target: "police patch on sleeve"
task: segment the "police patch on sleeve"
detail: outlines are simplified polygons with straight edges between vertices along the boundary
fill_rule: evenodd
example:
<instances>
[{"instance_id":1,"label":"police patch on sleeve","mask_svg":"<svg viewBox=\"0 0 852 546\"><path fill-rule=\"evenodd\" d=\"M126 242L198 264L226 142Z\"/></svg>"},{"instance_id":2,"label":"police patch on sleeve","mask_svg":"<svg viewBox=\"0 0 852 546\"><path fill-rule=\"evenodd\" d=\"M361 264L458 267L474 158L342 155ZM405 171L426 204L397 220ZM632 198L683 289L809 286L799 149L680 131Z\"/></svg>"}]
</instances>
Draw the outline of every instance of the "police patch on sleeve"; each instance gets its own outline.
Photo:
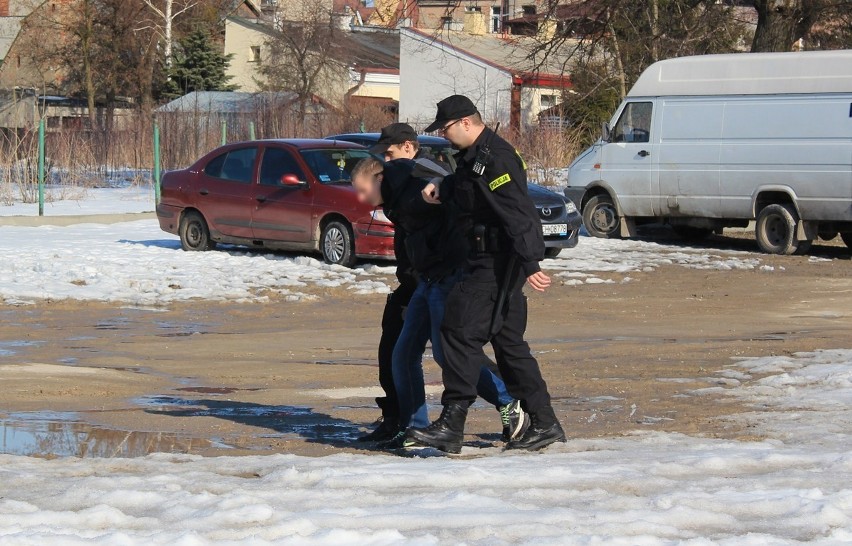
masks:
<instances>
[{"instance_id":1,"label":"police patch on sleeve","mask_svg":"<svg viewBox=\"0 0 852 546\"><path fill-rule=\"evenodd\" d=\"M489 184L489 188L492 192L511 181L510 174L506 173L490 182Z\"/></svg>"}]
</instances>

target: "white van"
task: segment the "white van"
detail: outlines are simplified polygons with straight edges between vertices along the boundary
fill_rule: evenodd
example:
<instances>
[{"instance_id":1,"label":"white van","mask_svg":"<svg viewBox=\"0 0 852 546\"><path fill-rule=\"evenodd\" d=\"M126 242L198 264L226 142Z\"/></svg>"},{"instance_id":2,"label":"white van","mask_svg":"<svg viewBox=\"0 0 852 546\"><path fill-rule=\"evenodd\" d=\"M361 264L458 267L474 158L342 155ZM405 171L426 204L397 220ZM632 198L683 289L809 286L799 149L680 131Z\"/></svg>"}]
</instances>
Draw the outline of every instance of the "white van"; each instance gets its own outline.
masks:
<instances>
[{"instance_id":1,"label":"white van","mask_svg":"<svg viewBox=\"0 0 852 546\"><path fill-rule=\"evenodd\" d=\"M567 196L582 208L586 231L597 237L634 237L636 224L664 221L685 237L699 238L727 227L744 227L756 219L756 238L762 251L784 255L806 251L815 237L830 239L841 233L846 244L852 247L852 50L816 52L714 55L679 58L657 62L644 71L604 130L602 138L574 160L569 169Z\"/></svg>"}]
</instances>

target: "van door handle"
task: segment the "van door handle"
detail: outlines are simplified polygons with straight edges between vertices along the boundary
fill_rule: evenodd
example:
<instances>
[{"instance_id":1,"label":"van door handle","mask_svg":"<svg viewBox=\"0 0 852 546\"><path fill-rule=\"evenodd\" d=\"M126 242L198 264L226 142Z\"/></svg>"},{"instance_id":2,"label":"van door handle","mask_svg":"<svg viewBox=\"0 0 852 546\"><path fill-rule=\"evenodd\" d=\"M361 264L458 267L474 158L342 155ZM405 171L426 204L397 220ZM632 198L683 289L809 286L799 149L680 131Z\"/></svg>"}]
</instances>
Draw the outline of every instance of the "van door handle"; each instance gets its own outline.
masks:
<instances>
[{"instance_id":1,"label":"van door handle","mask_svg":"<svg viewBox=\"0 0 852 546\"><path fill-rule=\"evenodd\" d=\"M267 197L262 195L258 195L257 197L256 195L256 200L261 203L265 202L267 199Z\"/></svg>"},{"instance_id":2,"label":"van door handle","mask_svg":"<svg viewBox=\"0 0 852 546\"><path fill-rule=\"evenodd\" d=\"M638 152L638 155L641 157L646 157L650 156L650 152L646 150L642 150Z\"/></svg>"},{"instance_id":3,"label":"van door handle","mask_svg":"<svg viewBox=\"0 0 852 546\"><path fill-rule=\"evenodd\" d=\"M209 194L209 190L206 189L202 189L198 192L202 195L205 196Z\"/></svg>"}]
</instances>

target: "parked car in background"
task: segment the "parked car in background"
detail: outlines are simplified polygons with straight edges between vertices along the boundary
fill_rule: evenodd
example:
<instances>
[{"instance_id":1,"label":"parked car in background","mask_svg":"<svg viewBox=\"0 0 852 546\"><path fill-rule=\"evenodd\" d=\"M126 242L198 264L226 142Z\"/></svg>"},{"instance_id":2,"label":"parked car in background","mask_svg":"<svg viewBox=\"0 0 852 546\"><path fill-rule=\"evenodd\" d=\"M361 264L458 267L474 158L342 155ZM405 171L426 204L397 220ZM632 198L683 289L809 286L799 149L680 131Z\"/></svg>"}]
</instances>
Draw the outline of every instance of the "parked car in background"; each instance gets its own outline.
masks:
<instances>
[{"instance_id":1,"label":"parked car in background","mask_svg":"<svg viewBox=\"0 0 852 546\"><path fill-rule=\"evenodd\" d=\"M456 152L449 141L443 138L439 137L424 135L418 135L418 144L430 154L455 169L455 162L452 155ZM380 133L348 133L325 137L327 140L352 142L369 148L376 144L380 137Z\"/></svg>"},{"instance_id":2,"label":"parked car in background","mask_svg":"<svg viewBox=\"0 0 852 546\"><path fill-rule=\"evenodd\" d=\"M538 210L547 249L546 257L555 257L564 248L572 248L577 245L579 230L582 225L582 218L575 204L569 199L536 184L529 183L529 192ZM417 142L432 155L448 164L454 169L455 163L453 156L456 152L451 143L444 138L424 135L420 135ZM329 136L326 140L352 142L368 147L375 145L379 139L381 133L349 133Z\"/></svg>"},{"instance_id":3,"label":"parked car in background","mask_svg":"<svg viewBox=\"0 0 852 546\"><path fill-rule=\"evenodd\" d=\"M179 235L184 251L201 251L214 249L218 242L259 248L319 252L327 263L353 266L357 258L393 258L393 228L381 211L358 203L350 182L350 173L356 163L370 154L367 149L351 142L320 140L265 140L230 144L208 153L189 168L165 173L161 183L161 201L157 208L159 223L164 231Z\"/></svg>"}]
</instances>

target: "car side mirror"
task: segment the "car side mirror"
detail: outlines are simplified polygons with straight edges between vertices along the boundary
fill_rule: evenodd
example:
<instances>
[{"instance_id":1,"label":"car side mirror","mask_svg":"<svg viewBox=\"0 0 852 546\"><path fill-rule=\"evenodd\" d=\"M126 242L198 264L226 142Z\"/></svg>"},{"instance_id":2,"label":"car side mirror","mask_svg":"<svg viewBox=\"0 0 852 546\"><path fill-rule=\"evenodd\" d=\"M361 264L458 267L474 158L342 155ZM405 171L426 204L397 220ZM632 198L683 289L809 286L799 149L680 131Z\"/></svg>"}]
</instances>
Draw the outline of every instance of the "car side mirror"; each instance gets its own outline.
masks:
<instances>
[{"instance_id":1,"label":"car side mirror","mask_svg":"<svg viewBox=\"0 0 852 546\"><path fill-rule=\"evenodd\" d=\"M601 138L602 142L610 142L611 136L611 130L610 126L608 122L603 122L601 126L602 131L601 132Z\"/></svg>"},{"instance_id":2,"label":"car side mirror","mask_svg":"<svg viewBox=\"0 0 852 546\"><path fill-rule=\"evenodd\" d=\"M305 183L299 179L296 175L292 174L286 174L281 177L280 182L282 186L289 187L300 187L305 185Z\"/></svg>"}]
</instances>

